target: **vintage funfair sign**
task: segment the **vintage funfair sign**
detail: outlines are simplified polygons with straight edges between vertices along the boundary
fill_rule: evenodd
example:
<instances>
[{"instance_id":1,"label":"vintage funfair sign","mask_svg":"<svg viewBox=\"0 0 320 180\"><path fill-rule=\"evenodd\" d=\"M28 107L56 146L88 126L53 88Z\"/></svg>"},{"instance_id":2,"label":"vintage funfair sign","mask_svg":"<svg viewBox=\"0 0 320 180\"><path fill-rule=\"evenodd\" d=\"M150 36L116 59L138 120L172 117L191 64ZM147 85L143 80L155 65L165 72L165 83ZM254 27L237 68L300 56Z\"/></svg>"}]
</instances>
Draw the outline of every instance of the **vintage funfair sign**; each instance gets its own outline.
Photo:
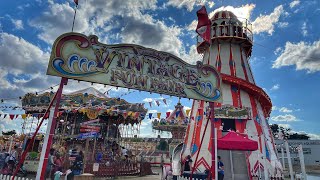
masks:
<instances>
[{"instance_id":1,"label":"vintage funfair sign","mask_svg":"<svg viewBox=\"0 0 320 180\"><path fill-rule=\"evenodd\" d=\"M219 102L222 97L220 88L221 80L219 74L214 67L199 62L195 65L188 64L181 59L171 54L151 49L136 45L128 44L105 45L99 42L97 37L92 35L88 37L84 35L76 33L68 33L62 35L55 41L49 63L47 74L57 76L73 79L109 85L118 87L122 87L163 94L186 98L202 100L210 102Z\"/></svg>"}]
</instances>

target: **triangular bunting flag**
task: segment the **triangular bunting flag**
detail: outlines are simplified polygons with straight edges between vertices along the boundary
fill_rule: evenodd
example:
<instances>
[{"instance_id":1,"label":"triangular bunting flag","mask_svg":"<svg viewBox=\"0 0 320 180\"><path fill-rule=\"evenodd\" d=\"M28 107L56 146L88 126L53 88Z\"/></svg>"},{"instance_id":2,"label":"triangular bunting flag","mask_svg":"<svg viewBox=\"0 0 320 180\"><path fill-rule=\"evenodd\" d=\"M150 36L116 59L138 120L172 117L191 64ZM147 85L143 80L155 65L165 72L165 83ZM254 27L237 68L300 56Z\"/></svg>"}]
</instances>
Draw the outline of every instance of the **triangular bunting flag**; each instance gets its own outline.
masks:
<instances>
[{"instance_id":1,"label":"triangular bunting flag","mask_svg":"<svg viewBox=\"0 0 320 180\"><path fill-rule=\"evenodd\" d=\"M4 114L4 118L3 118L4 120L7 116L7 114Z\"/></svg>"},{"instance_id":2,"label":"triangular bunting flag","mask_svg":"<svg viewBox=\"0 0 320 180\"><path fill-rule=\"evenodd\" d=\"M27 116L26 114L22 114L21 116L23 120L24 119L25 120Z\"/></svg>"},{"instance_id":3,"label":"triangular bunting flag","mask_svg":"<svg viewBox=\"0 0 320 180\"><path fill-rule=\"evenodd\" d=\"M140 112L136 112L135 114L135 118L138 118L140 114Z\"/></svg>"},{"instance_id":4,"label":"triangular bunting flag","mask_svg":"<svg viewBox=\"0 0 320 180\"><path fill-rule=\"evenodd\" d=\"M16 115L15 118L16 119L20 116L18 115Z\"/></svg>"},{"instance_id":5,"label":"triangular bunting flag","mask_svg":"<svg viewBox=\"0 0 320 180\"><path fill-rule=\"evenodd\" d=\"M177 112L176 110L176 117L178 117L180 113L179 109Z\"/></svg>"},{"instance_id":6,"label":"triangular bunting flag","mask_svg":"<svg viewBox=\"0 0 320 180\"><path fill-rule=\"evenodd\" d=\"M160 102L158 101L156 101L157 106L161 105L160 104Z\"/></svg>"},{"instance_id":7,"label":"triangular bunting flag","mask_svg":"<svg viewBox=\"0 0 320 180\"><path fill-rule=\"evenodd\" d=\"M15 116L16 115L10 114L9 116L11 120L13 120Z\"/></svg>"},{"instance_id":8,"label":"triangular bunting flag","mask_svg":"<svg viewBox=\"0 0 320 180\"><path fill-rule=\"evenodd\" d=\"M170 112L166 112L166 117L167 119L170 115Z\"/></svg>"},{"instance_id":9,"label":"triangular bunting flag","mask_svg":"<svg viewBox=\"0 0 320 180\"><path fill-rule=\"evenodd\" d=\"M186 115L189 116L189 114L191 110L192 109L187 109L186 111Z\"/></svg>"},{"instance_id":10,"label":"triangular bunting flag","mask_svg":"<svg viewBox=\"0 0 320 180\"><path fill-rule=\"evenodd\" d=\"M157 113L158 120L159 118L160 120L161 114L162 113Z\"/></svg>"},{"instance_id":11,"label":"triangular bunting flag","mask_svg":"<svg viewBox=\"0 0 320 180\"><path fill-rule=\"evenodd\" d=\"M126 118L127 116L127 112L123 112L123 117Z\"/></svg>"},{"instance_id":12,"label":"triangular bunting flag","mask_svg":"<svg viewBox=\"0 0 320 180\"><path fill-rule=\"evenodd\" d=\"M163 99L163 101L167 106L166 100L167 99Z\"/></svg>"},{"instance_id":13,"label":"triangular bunting flag","mask_svg":"<svg viewBox=\"0 0 320 180\"><path fill-rule=\"evenodd\" d=\"M152 117L152 113L149 113L149 119L153 118Z\"/></svg>"},{"instance_id":14,"label":"triangular bunting flag","mask_svg":"<svg viewBox=\"0 0 320 180\"><path fill-rule=\"evenodd\" d=\"M152 102L149 102L150 107L152 107Z\"/></svg>"}]
</instances>

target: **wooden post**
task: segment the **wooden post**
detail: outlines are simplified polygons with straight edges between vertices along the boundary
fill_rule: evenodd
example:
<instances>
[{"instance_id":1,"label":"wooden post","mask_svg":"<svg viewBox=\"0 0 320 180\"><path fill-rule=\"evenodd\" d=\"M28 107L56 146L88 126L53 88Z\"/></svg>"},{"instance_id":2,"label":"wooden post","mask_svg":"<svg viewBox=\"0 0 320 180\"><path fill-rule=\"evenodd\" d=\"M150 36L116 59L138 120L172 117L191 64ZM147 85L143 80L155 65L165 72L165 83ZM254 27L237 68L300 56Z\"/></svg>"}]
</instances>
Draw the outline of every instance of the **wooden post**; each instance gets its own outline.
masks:
<instances>
[{"instance_id":1,"label":"wooden post","mask_svg":"<svg viewBox=\"0 0 320 180\"><path fill-rule=\"evenodd\" d=\"M305 167L304 158L303 149L301 143L298 147L299 158L301 167L302 175L304 180L305 180L307 179Z\"/></svg>"},{"instance_id":2,"label":"wooden post","mask_svg":"<svg viewBox=\"0 0 320 180\"><path fill-rule=\"evenodd\" d=\"M87 156L88 152L90 138L87 138L86 141L85 149L84 158L84 164L83 173L86 173L84 172L85 170L87 161L88 155Z\"/></svg>"},{"instance_id":3,"label":"wooden post","mask_svg":"<svg viewBox=\"0 0 320 180\"><path fill-rule=\"evenodd\" d=\"M94 141L94 145L93 149L92 158L94 160L95 155L96 143L97 137L95 137Z\"/></svg>"}]
</instances>

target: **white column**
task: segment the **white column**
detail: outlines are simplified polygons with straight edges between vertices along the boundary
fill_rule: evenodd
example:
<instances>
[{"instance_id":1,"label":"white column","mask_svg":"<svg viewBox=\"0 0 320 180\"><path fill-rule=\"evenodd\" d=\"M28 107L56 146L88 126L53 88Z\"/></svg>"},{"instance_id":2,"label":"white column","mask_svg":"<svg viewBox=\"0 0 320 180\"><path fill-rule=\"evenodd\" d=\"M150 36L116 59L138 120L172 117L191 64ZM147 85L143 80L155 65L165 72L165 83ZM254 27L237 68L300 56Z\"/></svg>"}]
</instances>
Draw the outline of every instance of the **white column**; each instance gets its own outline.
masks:
<instances>
[{"instance_id":1,"label":"white column","mask_svg":"<svg viewBox=\"0 0 320 180\"><path fill-rule=\"evenodd\" d=\"M231 168L231 172L232 180L234 180L234 172L233 163L232 156L233 158L231 150L229 150L230 160L231 167L229 168Z\"/></svg>"},{"instance_id":2,"label":"white column","mask_svg":"<svg viewBox=\"0 0 320 180\"><path fill-rule=\"evenodd\" d=\"M13 142L13 138L14 139L12 135L9 137L10 142L9 149L8 151L10 155L11 153L12 146Z\"/></svg>"},{"instance_id":3,"label":"white column","mask_svg":"<svg viewBox=\"0 0 320 180\"><path fill-rule=\"evenodd\" d=\"M218 150L217 145L217 128L214 128L214 139L215 147L214 145L215 149L215 164L216 162L215 167L215 180L218 180L218 170L217 155L218 152L216 151Z\"/></svg>"},{"instance_id":4,"label":"white column","mask_svg":"<svg viewBox=\"0 0 320 180\"><path fill-rule=\"evenodd\" d=\"M287 155L288 162L290 175L290 179L293 180L294 180L293 170L292 165L290 153L289 146L287 140L285 140L286 151Z\"/></svg>"},{"instance_id":5,"label":"white column","mask_svg":"<svg viewBox=\"0 0 320 180\"><path fill-rule=\"evenodd\" d=\"M262 163L263 161L264 171L264 176L265 180L269 180L268 173L267 165L266 154L265 139L265 138L264 134L261 134L261 138L262 150L263 155L262 156L263 158Z\"/></svg>"},{"instance_id":6,"label":"white column","mask_svg":"<svg viewBox=\"0 0 320 180\"><path fill-rule=\"evenodd\" d=\"M298 151L299 157L301 168L303 179L305 180L307 179L305 167L304 158L303 149L301 143L298 147Z\"/></svg>"},{"instance_id":7,"label":"white column","mask_svg":"<svg viewBox=\"0 0 320 180\"><path fill-rule=\"evenodd\" d=\"M48 120L46 134L44 138L44 143L43 141L42 149L40 157L40 160L37 172L36 179L40 179L41 172L43 164L45 153L48 143L48 142L50 131L52 124L54 113L54 107L50 109L49 119Z\"/></svg>"},{"instance_id":8,"label":"white column","mask_svg":"<svg viewBox=\"0 0 320 180\"><path fill-rule=\"evenodd\" d=\"M287 169L285 167L285 163L284 150L282 144L281 146L281 150L282 162L283 170Z\"/></svg>"}]
</instances>

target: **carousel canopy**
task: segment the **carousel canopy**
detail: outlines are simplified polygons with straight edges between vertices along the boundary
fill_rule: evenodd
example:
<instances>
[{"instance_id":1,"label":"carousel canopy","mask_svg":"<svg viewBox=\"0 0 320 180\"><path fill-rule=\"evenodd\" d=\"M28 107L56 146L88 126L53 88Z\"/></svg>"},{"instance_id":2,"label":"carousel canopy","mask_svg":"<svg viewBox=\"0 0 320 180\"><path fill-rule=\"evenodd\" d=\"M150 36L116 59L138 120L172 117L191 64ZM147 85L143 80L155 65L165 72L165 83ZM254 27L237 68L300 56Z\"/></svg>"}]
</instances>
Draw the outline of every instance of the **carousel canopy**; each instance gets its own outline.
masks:
<instances>
[{"instance_id":1,"label":"carousel canopy","mask_svg":"<svg viewBox=\"0 0 320 180\"><path fill-rule=\"evenodd\" d=\"M91 87L77 91L67 94L68 95L72 95L70 96L74 95L83 94L94 95L95 97L102 98L110 98L110 97L101 92L96 89L92 87Z\"/></svg>"},{"instance_id":2,"label":"carousel canopy","mask_svg":"<svg viewBox=\"0 0 320 180\"><path fill-rule=\"evenodd\" d=\"M166 119L167 121L171 121L172 119L183 120L187 118L186 112L184 110L184 106L181 105L181 103L178 103L175 107L175 108Z\"/></svg>"},{"instance_id":3,"label":"carousel canopy","mask_svg":"<svg viewBox=\"0 0 320 180\"><path fill-rule=\"evenodd\" d=\"M102 93L94 88L90 87L82 90L77 91L67 94L63 94L61 99L60 106L62 108L74 109L78 109L82 107L86 107L108 109L116 109L137 112L144 112L144 115L148 110L144 108L143 103L129 103L123 99L117 98L110 98L106 96ZM41 112L45 110L49 104L55 93L49 92L37 95L30 93L26 94L22 99L22 105L26 111L36 111Z\"/></svg>"},{"instance_id":4,"label":"carousel canopy","mask_svg":"<svg viewBox=\"0 0 320 180\"><path fill-rule=\"evenodd\" d=\"M258 149L258 143L255 141L251 140L244 136L236 133L237 132L231 131L228 134L218 140L217 145L218 145L218 149L227 150L231 150L250 151L254 151Z\"/></svg>"}]
</instances>

